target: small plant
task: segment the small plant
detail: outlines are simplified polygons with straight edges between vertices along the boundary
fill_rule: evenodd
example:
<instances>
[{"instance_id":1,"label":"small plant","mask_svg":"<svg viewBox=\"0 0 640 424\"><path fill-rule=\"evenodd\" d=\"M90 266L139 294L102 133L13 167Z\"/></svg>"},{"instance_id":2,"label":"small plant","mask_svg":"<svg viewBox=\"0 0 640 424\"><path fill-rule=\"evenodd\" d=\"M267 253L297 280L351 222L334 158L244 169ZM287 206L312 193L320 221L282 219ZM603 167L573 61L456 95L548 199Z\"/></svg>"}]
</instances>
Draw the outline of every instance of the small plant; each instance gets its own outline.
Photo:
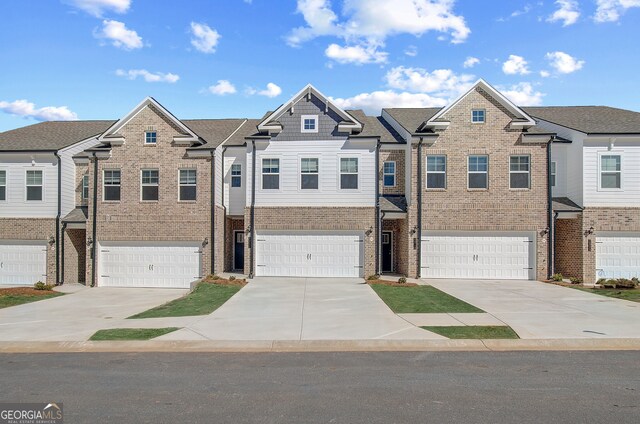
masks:
<instances>
[{"instance_id":1,"label":"small plant","mask_svg":"<svg viewBox=\"0 0 640 424\"><path fill-rule=\"evenodd\" d=\"M374 275L370 275L367 279L368 280L377 280L379 279L379 275L375 274Z\"/></svg>"},{"instance_id":2,"label":"small plant","mask_svg":"<svg viewBox=\"0 0 640 424\"><path fill-rule=\"evenodd\" d=\"M560 273L557 273L553 275L552 278L553 281L559 282L563 281L564 276Z\"/></svg>"},{"instance_id":3,"label":"small plant","mask_svg":"<svg viewBox=\"0 0 640 424\"><path fill-rule=\"evenodd\" d=\"M607 280L606 278L601 278L597 280L596 284L599 285L603 285Z\"/></svg>"},{"instance_id":4,"label":"small plant","mask_svg":"<svg viewBox=\"0 0 640 424\"><path fill-rule=\"evenodd\" d=\"M398 279L398 283L403 284L405 284L407 281L405 277L401 277Z\"/></svg>"},{"instance_id":5,"label":"small plant","mask_svg":"<svg viewBox=\"0 0 640 424\"><path fill-rule=\"evenodd\" d=\"M604 288L625 289L632 289L638 287L638 279L636 278L628 279L624 278L616 279L606 279L602 278L597 281L596 284Z\"/></svg>"},{"instance_id":6,"label":"small plant","mask_svg":"<svg viewBox=\"0 0 640 424\"><path fill-rule=\"evenodd\" d=\"M227 279L230 281L232 281L236 280L236 277L235 276L231 276Z\"/></svg>"},{"instance_id":7,"label":"small plant","mask_svg":"<svg viewBox=\"0 0 640 424\"><path fill-rule=\"evenodd\" d=\"M214 274L209 274L208 276L207 274L206 280L218 280L220 277L218 275Z\"/></svg>"},{"instance_id":8,"label":"small plant","mask_svg":"<svg viewBox=\"0 0 640 424\"><path fill-rule=\"evenodd\" d=\"M631 289L635 288L636 287L636 283L629 279L621 278L619 279L618 279L616 284L616 288Z\"/></svg>"},{"instance_id":9,"label":"small plant","mask_svg":"<svg viewBox=\"0 0 640 424\"><path fill-rule=\"evenodd\" d=\"M43 282L39 281L34 284L34 289L37 290L46 291L50 291L53 289L53 285L47 284Z\"/></svg>"},{"instance_id":10,"label":"small plant","mask_svg":"<svg viewBox=\"0 0 640 424\"><path fill-rule=\"evenodd\" d=\"M569 279L572 285L573 284L581 284L581 280L579 278L575 277L570 277Z\"/></svg>"}]
</instances>

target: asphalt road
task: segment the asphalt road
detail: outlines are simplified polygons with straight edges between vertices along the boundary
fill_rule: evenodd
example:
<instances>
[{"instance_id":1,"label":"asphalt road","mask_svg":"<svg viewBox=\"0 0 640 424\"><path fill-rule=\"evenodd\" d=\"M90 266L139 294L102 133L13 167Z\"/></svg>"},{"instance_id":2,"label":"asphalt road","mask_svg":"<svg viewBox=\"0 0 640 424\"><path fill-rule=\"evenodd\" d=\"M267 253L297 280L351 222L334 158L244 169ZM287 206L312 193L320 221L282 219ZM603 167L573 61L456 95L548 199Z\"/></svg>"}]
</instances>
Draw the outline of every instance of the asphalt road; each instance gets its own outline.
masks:
<instances>
[{"instance_id":1,"label":"asphalt road","mask_svg":"<svg viewBox=\"0 0 640 424\"><path fill-rule=\"evenodd\" d=\"M640 352L491 352L385 353L182 354L0 354L0 401L41 402L64 402L65 423L396 423L638 423L640 415Z\"/></svg>"}]
</instances>

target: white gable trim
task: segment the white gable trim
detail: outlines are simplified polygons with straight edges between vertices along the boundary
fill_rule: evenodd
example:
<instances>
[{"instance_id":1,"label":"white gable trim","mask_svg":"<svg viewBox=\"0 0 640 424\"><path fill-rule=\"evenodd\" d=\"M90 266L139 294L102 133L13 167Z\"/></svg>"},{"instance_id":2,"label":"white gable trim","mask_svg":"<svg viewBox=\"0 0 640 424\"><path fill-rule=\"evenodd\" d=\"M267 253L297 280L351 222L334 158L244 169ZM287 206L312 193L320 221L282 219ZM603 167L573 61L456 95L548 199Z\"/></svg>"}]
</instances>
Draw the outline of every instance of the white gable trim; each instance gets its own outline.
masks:
<instances>
[{"instance_id":1,"label":"white gable trim","mask_svg":"<svg viewBox=\"0 0 640 424\"><path fill-rule=\"evenodd\" d=\"M339 125L341 131L358 132L362 131L362 124L351 115L333 103L325 96L320 93L313 85L308 84L288 101L282 105L275 111L263 119L258 126L258 130L262 132L277 133L282 130L281 125L271 121L276 121L283 114L291 108L294 108L299 101L306 96L314 95L326 103L325 112L329 107L333 110L347 122L341 123Z\"/></svg>"}]
</instances>

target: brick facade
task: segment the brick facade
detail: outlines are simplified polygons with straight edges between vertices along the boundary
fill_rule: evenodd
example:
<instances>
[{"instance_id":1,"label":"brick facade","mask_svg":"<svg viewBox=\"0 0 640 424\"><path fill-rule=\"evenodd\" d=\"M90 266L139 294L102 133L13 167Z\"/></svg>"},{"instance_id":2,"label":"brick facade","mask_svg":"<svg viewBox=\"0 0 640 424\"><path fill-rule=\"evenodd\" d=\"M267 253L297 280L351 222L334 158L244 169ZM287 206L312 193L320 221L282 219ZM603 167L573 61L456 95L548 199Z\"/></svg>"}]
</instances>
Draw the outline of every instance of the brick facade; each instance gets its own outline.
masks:
<instances>
[{"instance_id":1,"label":"brick facade","mask_svg":"<svg viewBox=\"0 0 640 424\"><path fill-rule=\"evenodd\" d=\"M582 279L583 261L584 237L582 231L582 215L577 218L571 219L557 219L555 222L555 238L554 249L555 273L559 273L566 277L574 277Z\"/></svg>"},{"instance_id":2,"label":"brick facade","mask_svg":"<svg viewBox=\"0 0 640 424\"><path fill-rule=\"evenodd\" d=\"M226 221L225 248L226 255L225 256L225 263L224 270L229 272L234 270L234 266L233 262L234 258L234 231L245 231L244 219L237 219L227 218ZM245 272L242 269L241 272Z\"/></svg>"},{"instance_id":3,"label":"brick facade","mask_svg":"<svg viewBox=\"0 0 640 424\"><path fill-rule=\"evenodd\" d=\"M64 283L79 283L84 284L86 280L86 253L87 249L86 242L86 231L83 229L66 229L64 236Z\"/></svg>"},{"instance_id":4,"label":"brick facade","mask_svg":"<svg viewBox=\"0 0 640 424\"><path fill-rule=\"evenodd\" d=\"M382 195L405 195L405 150L381 150L379 153L379 169L378 173L379 183L379 193ZM385 187L383 180L383 167L385 161L394 161L395 163L396 170L395 187Z\"/></svg>"},{"instance_id":5,"label":"brick facade","mask_svg":"<svg viewBox=\"0 0 640 424\"><path fill-rule=\"evenodd\" d=\"M56 238L56 220L47 218L30 218L26 219L14 218L2 218L0 221L0 239L9 240L29 240L48 241L52 236ZM53 284L57 283L56 272L56 243L51 244L47 243L46 266L46 283Z\"/></svg>"}]
</instances>

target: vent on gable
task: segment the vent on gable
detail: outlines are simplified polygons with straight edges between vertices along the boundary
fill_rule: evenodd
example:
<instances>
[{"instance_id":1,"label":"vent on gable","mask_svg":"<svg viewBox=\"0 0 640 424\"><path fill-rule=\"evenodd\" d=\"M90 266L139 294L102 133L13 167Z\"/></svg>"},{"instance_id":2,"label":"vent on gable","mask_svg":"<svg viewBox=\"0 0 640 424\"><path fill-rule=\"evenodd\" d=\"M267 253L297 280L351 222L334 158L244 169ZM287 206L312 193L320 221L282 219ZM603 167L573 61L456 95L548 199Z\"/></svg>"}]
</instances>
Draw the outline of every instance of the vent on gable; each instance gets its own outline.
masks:
<instances>
[{"instance_id":1,"label":"vent on gable","mask_svg":"<svg viewBox=\"0 0 640 424\"><path fill-rule=\"evenodd\" d=\"M151 125L146 127L146 131L156 131L156 126Z\"/></svg>"}]
</instances>

